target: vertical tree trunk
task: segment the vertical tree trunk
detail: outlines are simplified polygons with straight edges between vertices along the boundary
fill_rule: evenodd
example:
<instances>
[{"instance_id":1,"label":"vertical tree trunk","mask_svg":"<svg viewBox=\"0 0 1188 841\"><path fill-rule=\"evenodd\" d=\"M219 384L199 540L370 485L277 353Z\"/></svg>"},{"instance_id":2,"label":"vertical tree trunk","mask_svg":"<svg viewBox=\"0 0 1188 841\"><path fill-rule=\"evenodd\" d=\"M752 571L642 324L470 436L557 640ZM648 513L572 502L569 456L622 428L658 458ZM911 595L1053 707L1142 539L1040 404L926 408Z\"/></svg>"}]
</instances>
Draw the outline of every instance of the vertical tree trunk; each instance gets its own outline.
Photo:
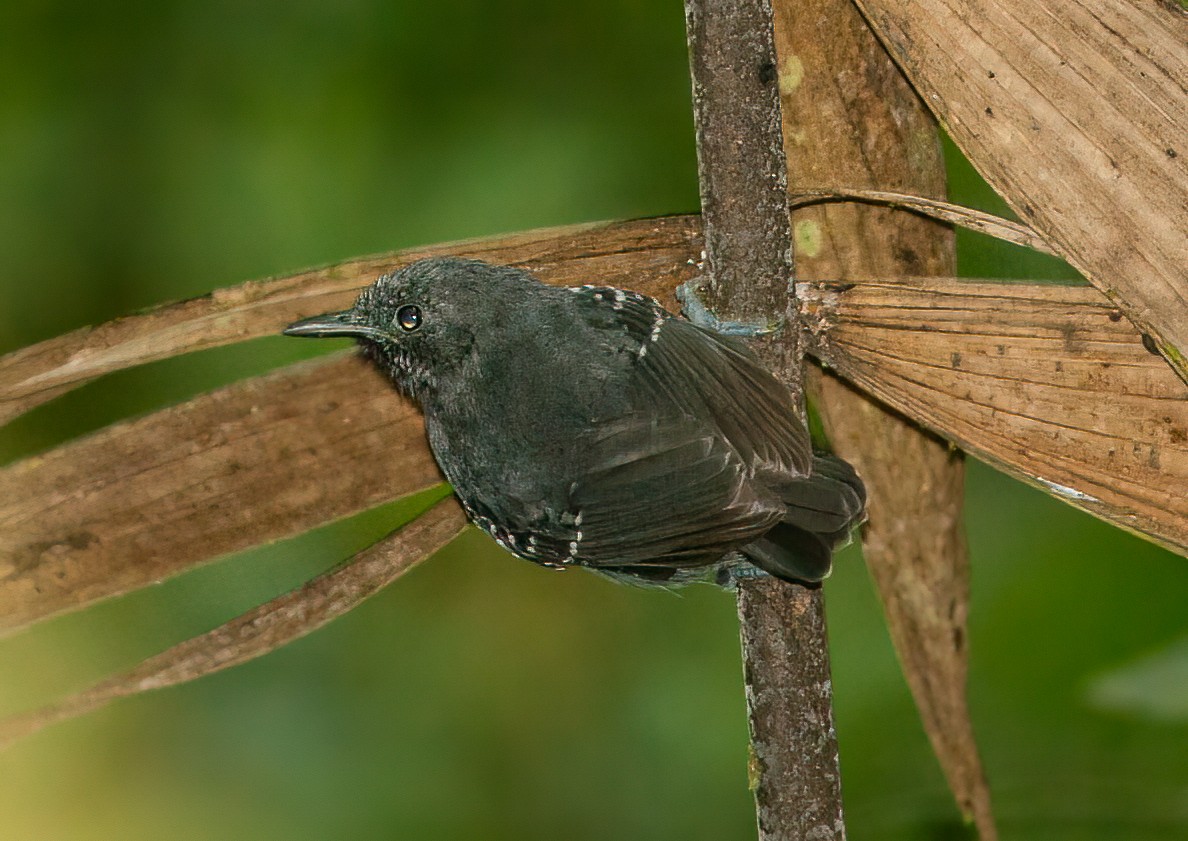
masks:
<instances>
[{"instance_id":1,"label":"vertical tree trunk","mask_svg":"<svg viewBox=\"0 0 1188 841\"><path fill-rule=\"evenodd\" d=\"M709 276L705 302L722 318L762 324L782 315L785 327L776 338L759 342L757 350L800 399L803 393L797 309L792 294L793 269L776 57L769 0L686 0L686 12L692 71L700 182ZM760 839L843 839L844 830L822 593L770 578L742 581L738 595L752 754L751 777L755 793Z\"/></svg>"}]
</instances>

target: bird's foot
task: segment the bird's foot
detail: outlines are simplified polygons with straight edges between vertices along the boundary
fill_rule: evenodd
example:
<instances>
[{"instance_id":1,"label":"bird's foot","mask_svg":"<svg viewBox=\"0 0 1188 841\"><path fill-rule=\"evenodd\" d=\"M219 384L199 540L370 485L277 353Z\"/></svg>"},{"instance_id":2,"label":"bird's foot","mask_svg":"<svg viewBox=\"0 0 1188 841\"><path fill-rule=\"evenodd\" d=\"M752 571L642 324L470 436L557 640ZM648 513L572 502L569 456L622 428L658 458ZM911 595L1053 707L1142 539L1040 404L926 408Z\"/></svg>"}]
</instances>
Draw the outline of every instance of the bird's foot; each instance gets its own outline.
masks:
<instances>
[{"instance_id":1,"label":"bird's foot","mask_svg":"<svg viewBox=\"0 0 1188 841\"><path fill-rule=\"evenodd\" d=\"M742 580L771 577L769 573L752 564L740 553L731 553L717 567L713 581L719 586L728 590L735 590Z\"/></svg>"},{"instance_id":2,"label":"bird's foot","mask_svg":"<svg viewBox=\"0 0 1188 841\"><path fill-rule=\"evenodd\" d=\"M777 332L783 324L781 319L774 323L762 324L721 319L701 300L700 291L707 280L705 277L698 277L677 287L675 294L682 307L682 311L687 319L698 326L725 335L753 339L771 335Z\"/></svg>"}]
</instances>

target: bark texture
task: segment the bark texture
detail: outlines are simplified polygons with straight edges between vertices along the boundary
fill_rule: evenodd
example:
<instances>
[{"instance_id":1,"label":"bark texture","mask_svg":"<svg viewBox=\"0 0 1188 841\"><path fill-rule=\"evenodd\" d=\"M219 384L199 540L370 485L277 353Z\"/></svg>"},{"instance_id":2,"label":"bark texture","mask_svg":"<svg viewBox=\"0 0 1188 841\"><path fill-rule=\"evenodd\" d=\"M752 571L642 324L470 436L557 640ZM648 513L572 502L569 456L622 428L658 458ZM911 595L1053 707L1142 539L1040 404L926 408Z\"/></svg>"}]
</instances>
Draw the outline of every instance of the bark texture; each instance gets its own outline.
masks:
<instances>
[{"instance_id":1,"label":"bark texture","mask_svg":"<svg viewBox=\"0 0 1188 841\"><path fill-rule=\"evenodd\" d=\"M686 0L699 167L709 279L706 302L720 318L766 326L782 320L783 327L776 336L754 343L758 352L801 401L803 385L800 327L794 299L792 248L772 10L769 0ZM845 838L822 591L771 579L747 579L739 583L738 597L752 755L752 778L760 841Z\"/></svg>"}]
</instances>

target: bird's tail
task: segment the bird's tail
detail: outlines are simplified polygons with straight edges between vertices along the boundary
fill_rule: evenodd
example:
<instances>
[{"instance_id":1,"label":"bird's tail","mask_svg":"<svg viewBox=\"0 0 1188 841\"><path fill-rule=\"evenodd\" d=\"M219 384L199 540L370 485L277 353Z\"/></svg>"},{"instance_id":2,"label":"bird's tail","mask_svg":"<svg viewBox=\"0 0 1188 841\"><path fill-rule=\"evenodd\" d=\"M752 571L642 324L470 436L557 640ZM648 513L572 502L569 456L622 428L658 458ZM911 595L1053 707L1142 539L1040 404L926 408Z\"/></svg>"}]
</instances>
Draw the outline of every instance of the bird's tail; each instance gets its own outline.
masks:
<instances>
[{"instance_id":1,"label":"bird's tail","mask_svg":"<svg viewBox=\"0 0 1188 841\"><path fill-rule=\"evenodd\" d=\"M780 494L787 507L785 517L762 537L741 550L756 566L777 577L804 582L819 582L830 573L833 550L848 543L852 529L865 519L866 492L862 481L848 463L832 455L820 453L814 455L811 475L782 489Z\"/></svg>"}]
</instances>

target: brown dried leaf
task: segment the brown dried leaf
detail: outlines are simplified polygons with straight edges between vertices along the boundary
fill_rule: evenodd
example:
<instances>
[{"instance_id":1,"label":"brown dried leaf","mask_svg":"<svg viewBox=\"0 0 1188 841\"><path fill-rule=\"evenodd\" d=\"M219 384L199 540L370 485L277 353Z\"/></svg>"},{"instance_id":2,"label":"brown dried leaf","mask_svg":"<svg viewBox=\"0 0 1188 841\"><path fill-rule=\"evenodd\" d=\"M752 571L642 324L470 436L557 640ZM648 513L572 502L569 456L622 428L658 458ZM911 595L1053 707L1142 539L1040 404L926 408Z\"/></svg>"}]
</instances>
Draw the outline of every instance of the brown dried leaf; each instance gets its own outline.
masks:
<instances>
[{"instance_id":1,"label":"brown dried leaf","mask_svg":"<svg viewBox=\"0 0 1188 841\"><path fill-rule=\"evenodd\" d=\"M963 527L964 468L962 454L834 378L810 371L810 391L818 403L832 448L856 466L869 493L868 520L862 532L864 558L880 596L891 637L932 746L962 812L975 823L984 841L997 837L991 809L989 790L980 761L967 703L969 580L969 562Z\"/></svg>"},{"instance_id":2,"label":"brown dried leaf","mask_svg":"<svg viewBox=\"0 0 1188 841\"><path fill-rule=\"evenodd\" d=\"M425 514L342 565L307 582L302 587L274 599L205 634L190 639L144 661L128 671L109 678L55 704L0 721L0 749L49 725L90 712L122 697L183 683L260 657L319 628L352 609L453 539L466 526L466 518L452 497L442 501Z\"/></svg>"},{"instance_id":3,"label":"brown dried leaf","mask_svg":"<svg viewBox=\"0 0 1188 841\"><path fill-rule=\"evenodd\" d=\"M835 451L855 464L869 489L869 520L863 530L864 554L879 591L893 640L928 735L959 807L986 841L996 837L988 787L981 766L965 696L968 651L955 643L955 631L963 635L968 604L968 558L961 536L962 465L918 427L832 380L821 385L810 369L809 387L818 382L818 405ZM945 193L945 175L936 125L865 26L853 6L844 0L804 0L776 3L789 178L794 194L809 186L857 182L875 189L850 192L884 200L890 187L939 198L912 201L937 206ZM798 242L798 273L801 280L913 274L952 275L955 267L952 231L921 217L870 205L828 205L797 210L793 216ZM821 320L801 302L807 325L814 328ZM811 288L800 283L798 297Z\"/></svg>"},{"instance_id":4,"label":"brown dried leaf","mask_svg":"<svg viewBox=\"0 0 1188 841\"><path fill-rule=\"evenodd\" d=\"M928 278L832 284L805 284L799 294L817 338L812 353L853 384L968 451L1090 513L1148 537L1181 554L1188 554L1188 387L1158 358L1149 352L1118 309L1091 287L1043 286Z\"/></svg>"},{"instance_id":5,"label":"brown dried leaf","mask_svg":"<svg viewBox=\"0 0 1188 841\"><path fill-rule=\"evenodd\" d=\"M1188 150L1184 145L1188 105L1188 15L1171 5L1139 0L858 0L858 6L923 98L974 165L1014 210L1135 323L1186 382L1188 378L1188 241L1183 223L1188 216Z\"/></svg>"},{"instance_id":6,"label":"brown dried leaf","mask_svg":"<svg viewBox=\"0 0 1188 841\"><path fill-rule=\"evenodd\" d=\"M306 531L316 526L416 492L443 481L428 450L418 409L397 395L375 369L356 356L339 354L225 388L142 418L121 423L0 470L0 633L162 580L215 557ZM374 463L377 452L384 454L383 470L360 468Z\"/></svg>"}]
</instances>

